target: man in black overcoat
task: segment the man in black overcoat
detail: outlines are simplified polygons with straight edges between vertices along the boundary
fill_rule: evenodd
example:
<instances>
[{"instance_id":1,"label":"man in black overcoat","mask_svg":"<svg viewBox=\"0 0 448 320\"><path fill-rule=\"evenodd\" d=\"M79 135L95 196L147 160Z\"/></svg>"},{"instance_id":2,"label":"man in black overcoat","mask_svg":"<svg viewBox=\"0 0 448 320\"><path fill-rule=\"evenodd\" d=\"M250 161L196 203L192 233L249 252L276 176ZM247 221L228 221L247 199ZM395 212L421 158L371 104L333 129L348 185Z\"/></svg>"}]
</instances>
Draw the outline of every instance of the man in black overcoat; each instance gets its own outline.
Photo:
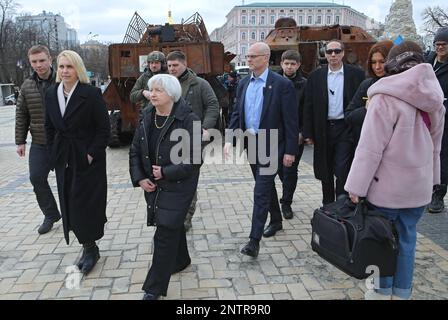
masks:
<instances>
[{"instance_id":1,"label":"man in black overcoat","mask_svg":"<svg viewBox=\"0 0 448 320\"><path fill-rule=\"evenodd\" d=\"M343 63L344 51L344 44L338 40L331 40L326 47L326 58L329 64L314 71L310 76L307 82L304 111L304 122L303 134L306 144L314 144L314 160L313 164L315 177L322 182L323 204L334 202L335 197L345 193L344 187L354 153L351 132L344 119L344 112L365 76L364 71L356 67ZM336 176L336 187L334 180Z\"/></svg>"}]
</instances>

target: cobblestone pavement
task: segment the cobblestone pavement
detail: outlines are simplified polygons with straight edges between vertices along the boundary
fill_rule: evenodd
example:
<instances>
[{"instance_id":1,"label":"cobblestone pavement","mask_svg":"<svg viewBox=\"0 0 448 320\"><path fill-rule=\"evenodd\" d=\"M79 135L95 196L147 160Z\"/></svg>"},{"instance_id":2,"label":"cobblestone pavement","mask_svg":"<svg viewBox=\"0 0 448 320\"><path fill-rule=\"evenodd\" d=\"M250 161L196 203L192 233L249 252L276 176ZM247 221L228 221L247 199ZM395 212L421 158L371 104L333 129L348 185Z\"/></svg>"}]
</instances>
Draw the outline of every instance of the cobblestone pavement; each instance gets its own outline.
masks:
<instances>
[{"instance_id":1,"label":"cobblestone pavement","mask_svg":"<svg viewBox=\"0 0 448 320\"><path fill-rule=\"evenodd\" d=\"M284 229L274 237L262 240L259 258L255 260L239 253L241 247L248 239L253 200L252 194L253 182L248 165L207 165L203 167L199 187L198 208L193 220L193 229L187 234L192 264L184 271L171 277L167 299L243 299L250 300L297 299L362 299L365 291L364 281L354 280L319 258L310 248L310 220L313 210L321 204L320 184L313 178L308 149L300 167L299 183L293 204L294 218L283 223ZM108 149L108 221L103 239L99 243L101 257L96 267L87 277L83 278L79 289L68 289L66 268L71 266L81 254L81 249L74 236L68 247L64 241L60 222L47 234L38 236L37 229L42 220L28 177L27 160L16 156L14 141L14 107L0 107L0 299L142 299L141 287L151 261L153 228L146 227L145 204L141 190L131 187L128 170L128 148ZM431 240L431 235L427 229L425 235L419 233L416 261L414 299L448 299L448 251ZM428 229L446 244L446 233L442 234L429 222ZM436 217L446 226L447 217L445 213ZM54 174L50 173L51 186L56 190Z\"/></svg>"}]
</instances>

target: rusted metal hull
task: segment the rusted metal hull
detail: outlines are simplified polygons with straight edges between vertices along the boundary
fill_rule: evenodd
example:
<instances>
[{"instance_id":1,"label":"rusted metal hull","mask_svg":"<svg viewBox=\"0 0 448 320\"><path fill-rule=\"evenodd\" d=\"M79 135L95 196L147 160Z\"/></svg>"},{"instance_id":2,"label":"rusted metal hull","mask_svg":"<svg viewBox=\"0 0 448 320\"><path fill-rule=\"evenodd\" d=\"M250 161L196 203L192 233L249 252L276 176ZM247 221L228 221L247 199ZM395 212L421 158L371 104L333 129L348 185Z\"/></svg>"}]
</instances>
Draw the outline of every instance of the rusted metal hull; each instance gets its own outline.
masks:
<instances>
[{"instance_id":1,"label":"rusted metal hull","mask_svg":"<svg viewBox=\"0 0 448 320\"><path fill-rule=\"evenodd\" d=\"M276 66L280 66L281 54L285 51L291 49L298 50L302 56L302 70L306 76L322 63L325 62L324 48L326 43L335 39L342 41L345 46L345 51L344 62L352 64L365 69L368 57L368 53L371 47L376 41L372 36L359 27L334 25L335 26L317 27L294 26L282 27L280 26L270 32L264 41L271 47L271 65Z\"/></svg>"}]
</instances>

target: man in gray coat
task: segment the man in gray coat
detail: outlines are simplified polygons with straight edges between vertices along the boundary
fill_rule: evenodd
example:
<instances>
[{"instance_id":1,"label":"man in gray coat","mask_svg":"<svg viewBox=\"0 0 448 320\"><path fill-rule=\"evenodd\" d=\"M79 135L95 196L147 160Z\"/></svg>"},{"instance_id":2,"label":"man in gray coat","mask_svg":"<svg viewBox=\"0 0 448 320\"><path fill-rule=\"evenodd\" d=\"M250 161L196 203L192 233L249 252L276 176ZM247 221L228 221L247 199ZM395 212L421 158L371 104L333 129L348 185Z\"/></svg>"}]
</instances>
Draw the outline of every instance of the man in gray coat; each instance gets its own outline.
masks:
<instances>
[{"instance_id":1,"label":"man in gray coat","mask_svg":"<svg viewBox=\"0 0 448 320\"><path fill-rule=\"evenodd\" d=\"M162 52L158 51L153 51L147 55L147 68L145 72L138 78L134 86L131 91L130 96L130 101L133 103L140 103L143 105L145 105L149 99L149 93L147 84L150 78L155 75L161 73L166 73L166 57Z\"/></svg>"},{"instance_id":2,"label":"man in gray coat","mask_svg":"<svg viewBox=\"0 0 448 320\"><path fill-rule=\"evenodd\" d=\"M182 96L192 109L195 114L201 119L203 134L203 140L209 140L209 136L208 129L214 128L219 116L219 105L218 100L210 84L205 80L197 76L192 70L187 67L186 57L184 53L180 51L173 51L167 55L167 65L169 74L177 77L180 82L182 90ZM191 220L195 211L197 199L197 193L196 193L193 200L185 221L185 228L187 232L191 227Z\"/></svg>"},{"instance_id":3,"label":"man in gray coat","mask_svg":"<svg viewBox=\"0 0 448 320\"><path fill-rule=\"evenodd\" d=\"M45 112L44 97L46 89L55 82L55 75L51 67L52 60L48 48L40 44L29 49L28 56L31 65L34 71L31 77L25 80L21 88L16 107L15 140L17 147L17 152L20 157L24 157L26 152L26 139L29 130L31 132L32 140L29 158L29 164L30 180L40 208L45 216L44 220L38 231L39 234L44 234L50 231L53 226L54 222L58 221L61 217L51 189L48 183L48 175L50 170L46 136L44 126Z\"/></svg>"}]
</instances>

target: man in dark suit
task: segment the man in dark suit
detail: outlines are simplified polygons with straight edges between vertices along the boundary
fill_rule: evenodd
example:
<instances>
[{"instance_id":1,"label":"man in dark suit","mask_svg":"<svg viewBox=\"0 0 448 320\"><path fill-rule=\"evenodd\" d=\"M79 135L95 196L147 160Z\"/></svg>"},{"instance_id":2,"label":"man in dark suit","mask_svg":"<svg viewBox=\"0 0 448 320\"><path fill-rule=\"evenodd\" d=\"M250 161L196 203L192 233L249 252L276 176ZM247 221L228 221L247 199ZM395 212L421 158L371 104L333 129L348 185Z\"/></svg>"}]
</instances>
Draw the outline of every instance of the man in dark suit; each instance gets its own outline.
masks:
<instances>
[{"instance_id":1,"label":"man in dark suit","mask_svg":"<svg viewBox=\"0 0 448 320\"><path fill-rule=\"evenodd\" d=\"M237 88L236 101L229 128L226 132L226 143L224 149L226 159L230 155L233 137L233 130L240 129L244 131L247 138L256 142L256 147L252 147L250 141L246 146L253 175L255 179L254 196L254 203L250 241L242 249L240 253L257 258L259 250L259 242L264 232L274 233L282 228L282 218L275 186L275 178L281 164L290 167L294 162L298 149L298 114L296 93L291 81L269 70L270 47L262 42L251 45L247 57L251 75L241 80ZM267 218L268 210L271 214L271 224L263 231ZM263 156L269 156L269 162L266 162Z\"/></svg>"},{"instance_id":2,"label":"man in dark suit","mask_svg":"<svg viewBox=\"0 0 448 320\"><path fill-rule=\"evenodd\" d=\"M353 155L353 141L350 130L344 119L344 112L360 84L365 78L364 71L356 67L343 63L344 51L344 44L338 40L331 40L326 47L326 57L328 65L314 71L310 76L307 83L304 110L304 126L303 135L307 144L314 144L314 159L313 163L315 177L322 181L323 205L333 202L338 195L345 194L344 187L350 167ZM334 180L336 175L336 187Z\"/></svg>"}]
</instances>

